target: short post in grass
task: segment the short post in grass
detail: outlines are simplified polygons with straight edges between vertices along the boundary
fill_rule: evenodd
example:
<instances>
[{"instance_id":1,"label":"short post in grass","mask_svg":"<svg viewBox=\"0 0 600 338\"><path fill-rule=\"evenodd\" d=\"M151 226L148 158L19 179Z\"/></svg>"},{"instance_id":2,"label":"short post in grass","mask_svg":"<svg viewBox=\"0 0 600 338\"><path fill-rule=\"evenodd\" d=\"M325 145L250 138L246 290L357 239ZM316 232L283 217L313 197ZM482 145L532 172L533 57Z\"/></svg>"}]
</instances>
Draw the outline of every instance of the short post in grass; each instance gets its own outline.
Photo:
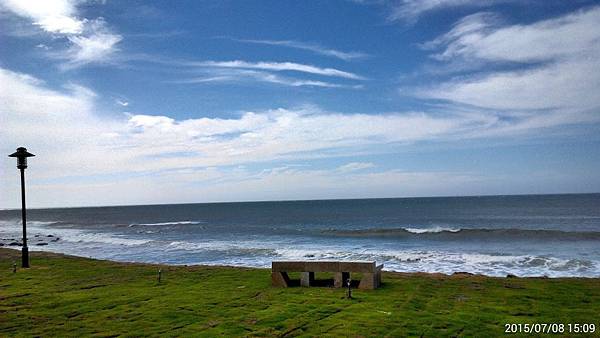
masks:
<instances>
[{"instance_id":1,"label":"short post in grass","mask_svg":"<svg viewBox=\"0 0 600 338\"><path fill-rule=\"evenodd\" d=\"M17 265L15 261L13 264L13 273L16 273L17 271Z\"/></svg>"},{"instance_id":2,"label":"short post in grass","mask_svg":"<svg viewBox=\"0 0 600 338\"><path fill-rule=\"evenodd\" d=\"M159 268L158 271L158 283L162 282L161 281L162 270Z\"/></svg>"},{"instance_id":3,"label":"short post in grass","mask_svg":"<svg viewBox=\"0 0 600 338\"><path fill-rule=\"evenodd\" d=\"M347 293L347 297L348 299L352 299L351 283L351 279L349 278L348 277L347 284L347 288L348 286Z\"/></svg>"}]
</instances>

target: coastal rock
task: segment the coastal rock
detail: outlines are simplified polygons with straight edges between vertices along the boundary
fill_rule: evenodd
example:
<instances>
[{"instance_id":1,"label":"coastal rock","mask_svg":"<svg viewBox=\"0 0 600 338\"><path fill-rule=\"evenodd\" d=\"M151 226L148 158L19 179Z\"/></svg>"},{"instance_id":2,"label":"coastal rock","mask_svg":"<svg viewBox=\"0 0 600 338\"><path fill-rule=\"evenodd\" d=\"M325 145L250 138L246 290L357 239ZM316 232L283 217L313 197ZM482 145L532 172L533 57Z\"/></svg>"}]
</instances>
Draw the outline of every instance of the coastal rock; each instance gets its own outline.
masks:
<instances>
[{"instance_id":1,"label":"coastal rock","mask_svg":"<svg viewBox=\"0 0 600 338\"><path fill-rule=\"evenodd\" d=\"M22 243L16 242L13 242L9 243L9 246L22 246Z\"/></svg>"},{"instance_id":2,"label":"coastal rock","mask_svg":"<svg viewBox=\"0 0 600 338\"><path fill-rule=\"evenodd\" d=\"M42 242L38 243L35 244L38 246L43 246L48 245L48 243Z\"/></svg>"},{"instance_id":3,"label":"coastal rock","mask_svg":"<svg viewBox=\"0 0 600 338\"><path fill-rule=\"evenodd\" d=\"M49 237L50 238L55 236L52 235L48 235L45 237Z\"/></svg>"},{"instance_id":4,"label":"coastal rock","mask_svg":"<svg viewBox=\"0 0 600 338\"><path fill-rule=\"evenodd\" d=\"M420 258L408 258L404 260L400 260L403 262L410 263L418 262L422 259Z\"/></svg>"},{"instance_id":5,"label":"coastal rock","mask_svg":"<svg viewBox=\"0 0 600 338\"><path fill-rule=\"evenodd\" d=\"M470 276L474 275L473 273L461 271L457 271L459 272L454 272L453 275L459 275Z\"/></svg>"},{"instance_id":6,"label":"coastal rock","mask_svg":"<svg viewBox=\"0 0 600 338\"><path fill-rule=\"evenodd\" d=\"M519 277L513 274L508 274L507 273L506 278L517 278Z\"/></svg>"}]
</instances>

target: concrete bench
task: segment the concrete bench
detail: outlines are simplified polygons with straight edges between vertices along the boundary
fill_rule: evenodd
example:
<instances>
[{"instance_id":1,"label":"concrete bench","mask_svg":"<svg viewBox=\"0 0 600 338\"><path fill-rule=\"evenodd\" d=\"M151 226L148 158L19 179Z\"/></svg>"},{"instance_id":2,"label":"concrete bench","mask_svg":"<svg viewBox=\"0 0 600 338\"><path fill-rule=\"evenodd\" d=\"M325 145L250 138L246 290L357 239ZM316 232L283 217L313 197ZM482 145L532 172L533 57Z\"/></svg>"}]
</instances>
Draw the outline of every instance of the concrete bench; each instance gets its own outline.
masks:
<instances>
[{"instance_id":1,"label":"concrete bench","mask_svg":"<svg viewBox=\"0 0 600 338\"><path fill-rule=\"evenodd\" d=\"M375 261L272 261L272 285L278 287L286 287L290 286L290 279L287 272L301 272L300 285L309 287L314 281L314 272L329 272L334 273L334 287L342 287L347 286L346 282L350 277L350 272L362 273L362 277L358 286L361 289L374 289L380 286L381 282L381 272L383 264L377 266Z\"/></svg>"}]
</instances>

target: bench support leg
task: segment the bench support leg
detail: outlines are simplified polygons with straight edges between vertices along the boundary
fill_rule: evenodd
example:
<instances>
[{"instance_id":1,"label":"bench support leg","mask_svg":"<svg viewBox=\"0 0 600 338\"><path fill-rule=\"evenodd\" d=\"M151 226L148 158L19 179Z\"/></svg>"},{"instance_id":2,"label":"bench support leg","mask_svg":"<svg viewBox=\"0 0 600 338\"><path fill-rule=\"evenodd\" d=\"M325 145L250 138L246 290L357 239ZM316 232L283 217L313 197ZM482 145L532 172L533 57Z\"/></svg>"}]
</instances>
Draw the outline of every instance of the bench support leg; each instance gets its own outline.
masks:
<instances>
[{"instance_id":1,"label":"bench support leg","mask_svg":"<svg viewBox=\"0 0 600 338\"><path fill-rule=\"evenodd\" d=\"M350 273L348 272L336 272L335 274L334 283L334 287L339 288L348 286L347 285L347 281L350 277Z\"/></svg>"},{"instance_id":2,"label":"bench support leg","mask_svg":"<svg viewBox=\"0 0 600 338\"><path fill-rule=\"evenodd\" d=\"M378 287L378 278L377 273L363 273L363 276L358 287L360 289L374 289Z\"/></svg>"},{"instance_id":3,"label":"bench support leg","mask_svg":"<svg viewBox=\"0 0 600 338\"><path fill-rule=\"evenodd\" d=\"M287 287L289 286L289 282L290 280L286 272L272 272L272 286L277 287Z\"/></svg>"},{"instance_id":4,"label":"bench support leg","mask_svg":"<svg viewBox=\"0 0 600 338\"><path fill-rule=\"evenodd\" d=\"M311 286L309 285L314 282L314 272L302 272L301 275L301 286L307 287Z\"/></svg>"}]
</instances>

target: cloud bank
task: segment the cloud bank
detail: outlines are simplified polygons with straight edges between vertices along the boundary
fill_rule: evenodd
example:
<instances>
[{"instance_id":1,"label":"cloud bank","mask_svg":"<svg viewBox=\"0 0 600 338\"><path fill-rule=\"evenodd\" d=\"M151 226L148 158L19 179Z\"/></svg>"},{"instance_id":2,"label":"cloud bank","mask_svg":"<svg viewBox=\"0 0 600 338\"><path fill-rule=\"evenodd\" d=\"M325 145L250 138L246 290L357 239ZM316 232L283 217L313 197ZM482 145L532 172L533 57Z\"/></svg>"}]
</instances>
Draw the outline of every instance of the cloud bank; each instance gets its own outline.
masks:
<instances>
[{"instance_id":1,"label":"cloud bank","mask_svg":"<svg viewBox=\"0 0 600 338\"><path fill-rule=\"evenodd\" d=\"M373 115L322 111L318 106L304 106L295 109L271 109L257 112L241 112L236 118L208 118L209 117L179 120L166 115L125 114L120 116L101 114L97 94L90 89L68 83L62 91L50 89L41 80L26 74L0 69L0 139L5 140L1 145L1 151L11 153L17 146L25 145L38 156L35 159L36 170L31 170L34 203L60 201L69 205L130 203L155 203L164 200L164 194L173 191L174 201L201 201L201 192L211 193L214 200L231 196L219 190L226 186L248 187L249 190L237 189L234 191L245 191L239 198L278 198L290 192L285 187L298 189L297 198L317 198L319 194L306 187L331 187L331 197L380 195L387 183L388 195L395 183L399 190L408 180L423 182L437 178L446 183L437 186L437 195L452 188L450 182L455 185L478 182L475 176L464 173L406 172L400 170L380 170L370 162L351 162L329 170L289 167L282 171L257 172L239 166L268 164L274 161L307 161L312 159L360 156L364 154L389 153L419 142L448 142L465 138L480 138L543 130L542 127L562 126L571 122L563 119L543 119L543 123L530 116L511 116L470 111L394 112ZM6 197L18 201L16 181L3 174L1 184L11 191ZM14 163L2 162L4 172L14 171ZM352 185L339 184L352 175ZM435 193L434 185L421 193ZM108 203L105 199L113 198L113 203ZM417 191L404 188L403 192Z\"/></svg>"}]
</instances>

